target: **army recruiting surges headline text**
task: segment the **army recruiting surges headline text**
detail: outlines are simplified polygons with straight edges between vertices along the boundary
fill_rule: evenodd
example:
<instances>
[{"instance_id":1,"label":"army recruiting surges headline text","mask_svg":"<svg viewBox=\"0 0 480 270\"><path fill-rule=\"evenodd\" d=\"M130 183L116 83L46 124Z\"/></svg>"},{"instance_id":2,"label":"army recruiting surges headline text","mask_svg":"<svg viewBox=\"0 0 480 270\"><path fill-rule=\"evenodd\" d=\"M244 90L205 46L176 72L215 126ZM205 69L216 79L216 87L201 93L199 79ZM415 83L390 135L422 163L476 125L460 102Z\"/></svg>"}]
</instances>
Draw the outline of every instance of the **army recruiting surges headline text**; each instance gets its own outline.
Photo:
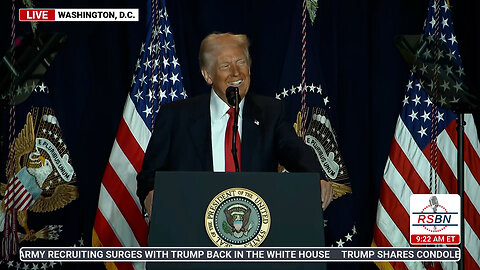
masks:
<instances>
[{"instance_id":1,"label":"army recruiting surges headline text","mask_svg":"<svg viewBox=\"0 0 480 270\"><path fill-rule=\"evenodd\" d=\"M460 249L456 247L409 247L401 248L367 247L344 248L338 247L260 247L252 248L190 247L181 248L161 247L128 248L124 247L97 248L90 247L23 247L20 251L20 260L27 262L40 262L44 261L73 262L118 261L177 262L348 262L393 261L458 261L460 257Z\"/></svg>"}]
</instances>

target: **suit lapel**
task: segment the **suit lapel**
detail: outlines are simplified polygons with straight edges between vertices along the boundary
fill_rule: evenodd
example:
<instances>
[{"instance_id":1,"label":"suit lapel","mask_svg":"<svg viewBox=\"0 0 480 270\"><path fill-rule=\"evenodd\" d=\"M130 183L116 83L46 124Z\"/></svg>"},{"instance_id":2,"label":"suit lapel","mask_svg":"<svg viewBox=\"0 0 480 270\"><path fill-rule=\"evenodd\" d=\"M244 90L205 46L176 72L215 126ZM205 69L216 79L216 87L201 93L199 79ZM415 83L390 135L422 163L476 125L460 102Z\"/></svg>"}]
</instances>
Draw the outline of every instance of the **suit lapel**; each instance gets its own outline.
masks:
<instances>
[{"instance_id":1,"label":"suit lapel","mask_svg":"<svg viewBox=\"0 0 480 270\"><path fill-rule=\"evenodd\" d=\"M256 153L257 145L259 142L259 138L261 138L261 132L262 118L260 110L255 102L254 98L250 95L247 94L244 107L242 129L241 156L241 163L242 171L251 171L256 168L255 163L259 160L255 157Z\"/></svg>"},{"instance_id":2,"label":"suit lapel","mask_svg":"<svg viewBox=\"0 0 480 270\"><path fill-rule=\"evenodd\" d=\"M210 112L209 105L210 95L203 95L199 97L199 101L195 104L195 108L192 110L192 114L190 115L192 124L189 131L191 139L193 143L196 153L201 164L201 170L206 171L213 171L212 149L211 144Z\"/></svg>"}]
</instances>

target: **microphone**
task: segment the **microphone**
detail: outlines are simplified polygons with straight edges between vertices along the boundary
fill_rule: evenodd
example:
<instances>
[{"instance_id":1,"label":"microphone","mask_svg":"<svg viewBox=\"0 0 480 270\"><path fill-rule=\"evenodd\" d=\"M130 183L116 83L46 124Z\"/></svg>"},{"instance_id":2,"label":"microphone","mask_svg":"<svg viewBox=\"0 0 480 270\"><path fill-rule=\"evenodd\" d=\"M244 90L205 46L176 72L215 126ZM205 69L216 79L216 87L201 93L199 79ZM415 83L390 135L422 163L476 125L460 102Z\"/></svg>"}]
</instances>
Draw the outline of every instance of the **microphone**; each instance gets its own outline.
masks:
<instances>
[{"instance_id":1,"label":"microphone","mask_svg":"<svg viewBox=\"0 0 480 270\"><path fill-rule=\"evenodd\" d=\"M439 205L438 198L435 196L431 196L429 200L429 203L432 209L436 214L437 210L437 209Z\"/></svg>"},{"instance_id":2,"label":"microphone","mask_svg":"<svg viewBox=\"0 0 480 270\"><path fill-rule=\"evenodd\" d=\"M438 198L435 196L431 196L429 199L429 203L434 213L438 212L437 211L437 209L439 205ZM436 230L437 228L437 226L434 226L433 229Z\"/></svg>"},{"instance_id":3,"label":"microphone","mask_svg":"<svg viewBox=\"0 0 480 270\"><path fill-rule=\"evenodd\" d=\"M234 118L233 130L232 143L232 149L231 151L232 153L235 166L235 171L239 173L239 165L236 146L236 136L238 129L239 100L240 100L239 91L238 87L229 86L225 91L228 103L235 109Z\"/></svg>"},{"instance_id":4,"label":"microphone","mask_svg":"<svg viewBox=\"0 0 480 270\"><path fill-rule=\"evenodd\" d=\"M226 95L228 103L233 107L237 108L238 106L237 107L239 100L239 92L238 87L229 86L226 90Z\"/></svg>"}]
</instances>

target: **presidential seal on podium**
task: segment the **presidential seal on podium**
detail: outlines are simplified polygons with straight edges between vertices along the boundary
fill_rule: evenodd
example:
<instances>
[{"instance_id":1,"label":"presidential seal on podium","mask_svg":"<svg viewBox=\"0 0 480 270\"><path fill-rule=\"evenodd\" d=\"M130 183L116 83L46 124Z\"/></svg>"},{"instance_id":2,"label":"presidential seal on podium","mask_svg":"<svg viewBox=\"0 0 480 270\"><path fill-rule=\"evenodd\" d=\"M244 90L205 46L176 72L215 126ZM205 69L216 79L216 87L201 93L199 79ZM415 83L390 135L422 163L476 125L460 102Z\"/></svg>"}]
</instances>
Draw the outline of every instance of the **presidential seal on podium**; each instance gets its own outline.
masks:
<instances>
[{"instance_id":1,"label":"presidential seal on podium","mask_svg":"<svg viewBox=\"0 0 480 270\"><path fill-rule=\"evenodd\" d=\"M216 246L223 247L257 247L264 241L268 234L271 222L270 212L266 203L259 195L252 191L244 188L230 188L217 194L208 205L205 216L205 226L208 236Z\"/></svg>"}]
</instances>

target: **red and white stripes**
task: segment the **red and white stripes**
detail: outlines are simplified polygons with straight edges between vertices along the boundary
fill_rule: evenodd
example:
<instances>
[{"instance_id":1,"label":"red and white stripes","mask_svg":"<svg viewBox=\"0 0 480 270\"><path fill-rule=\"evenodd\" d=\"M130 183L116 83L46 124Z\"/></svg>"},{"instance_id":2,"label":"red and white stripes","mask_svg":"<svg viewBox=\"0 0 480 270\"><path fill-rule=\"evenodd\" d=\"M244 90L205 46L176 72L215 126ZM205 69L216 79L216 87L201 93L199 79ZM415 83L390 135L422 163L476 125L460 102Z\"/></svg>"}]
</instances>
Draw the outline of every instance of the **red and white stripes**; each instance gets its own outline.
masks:
<instances>
[{"instance_id":1,"label":"red and white stripes","mask_svg":"<svg viewBox=\"0 0 480 270\"><path fill-rule=\"evenodd\" d=\"M94 237L93 242L99 241L102 246L146 246L148 237L148 225L142 215L141 206L136 193L137 188L136 177L141 168L145 152L151 133L138 113L129 94L126 102L123 115L111 153L108 164L103 177L99 198L99 203L94 226ZM141 264L117 263L115 265L117 269L127 269L142 268ZM115 227L110 225L115 223Z\"/></svg>"},{"instance_id":2,"label":"red and white stripes","mask_svg":"<svg viewBox=\"0 0 480 270\"><path fill-rule=\"evenodd\" d=\"M9 181L5 195L4 201L6 209L9 210L23 211L27 209L34 203L33 197L28 191L16 175L11 181Z\"/></svg>"}]
</instances>

